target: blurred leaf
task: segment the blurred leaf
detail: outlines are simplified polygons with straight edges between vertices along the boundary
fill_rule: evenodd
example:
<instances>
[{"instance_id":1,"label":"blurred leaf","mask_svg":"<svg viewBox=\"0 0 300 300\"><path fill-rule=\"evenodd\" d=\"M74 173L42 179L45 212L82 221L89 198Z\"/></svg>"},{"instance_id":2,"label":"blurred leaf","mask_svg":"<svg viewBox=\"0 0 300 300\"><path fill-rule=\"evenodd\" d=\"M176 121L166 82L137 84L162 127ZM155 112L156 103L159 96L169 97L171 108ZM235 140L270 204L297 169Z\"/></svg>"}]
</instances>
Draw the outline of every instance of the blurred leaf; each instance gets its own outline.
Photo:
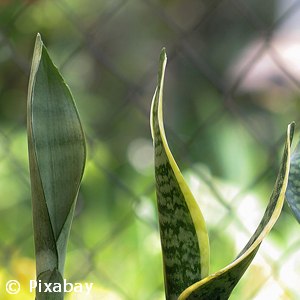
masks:
<instances>
[{"instance_id":1,"label":"blurred leaf","mask_svg":"<svg viewBox=\"0 0 300 300\"><path fill-rule=\"evenodd\" d=\"M163 86L166 63L167 60L165 50L163 50L160 59L160 66L158 78L158 85L152 102L151 117L151 127L155 150L155 167L156 189L159 217L160 232L163 257L166 297L168 299L176 299L185 288L208 275L209 261L209 242L204 220L200 210L176 163L168 146L165 134L163 122L162 105Z\"/></svg>"},{"instance_id":2,"label":"blurred leaf","mask_svg":"<svg viewBox=\"0 0 300 300\"><path fill-rule=\"evenodd\" d=\"M287 202L291 209L297 221L300 223L300 142L299 142L293 153L291 157L291 161L289 177L288 185L286 193L286 198Z\"/></svg>"},{"instance_id":3,"label":"blurred leaf","mask_svg":"<svg viewBox=\"0 0 300 300\"><path fill-rule=\"evenodd\" d=\"M34 234L38 277L46 272L53 273L56 269L63 276L66 247L72 220L76 200L84 168L86 152L84 136L76 107L69 89L57 69L53 64L39 35L36 40L29 83L28 98L28 141L32 196Z\"/></svg>"}]
</instances>

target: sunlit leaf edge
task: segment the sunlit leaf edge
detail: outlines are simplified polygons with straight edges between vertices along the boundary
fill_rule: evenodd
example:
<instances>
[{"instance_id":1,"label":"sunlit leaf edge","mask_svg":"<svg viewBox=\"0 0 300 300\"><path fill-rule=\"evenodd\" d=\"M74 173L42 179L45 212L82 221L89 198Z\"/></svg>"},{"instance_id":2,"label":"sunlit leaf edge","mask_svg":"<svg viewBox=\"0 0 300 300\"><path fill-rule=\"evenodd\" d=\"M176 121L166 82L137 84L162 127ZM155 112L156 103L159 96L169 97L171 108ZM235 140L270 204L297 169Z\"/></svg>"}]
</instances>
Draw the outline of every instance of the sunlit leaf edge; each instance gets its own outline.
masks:
<instances>
[{"instance_id":1,"label":"sunlit leaf edge","mask_svg":"<svg viewBox=\"0 0 300 300\"><path fill-rule=\"evenodd\" d=\"M178 300L182 300L189 299L190 294L194 293L203 286L213 281L218 279L218 277L226 275L227 272L241 264L251 256L250 263L248 260L246 269L251 262L254 257L261 243L265 237L270 231L276 222L281 212L284 203L285 197L285 193L287 188L290 166L291 148L291 144L293 136L295 123L292 123L288 125L285 148L281 165L281 168L276 181L274 189L275 190L281 185L279 196L276 201L276 205L272 214L267 224L258 235L256 238L255 235L258 233L259 226L256 231L238 257L229 265L213 274L212 274L187 288L179 297ZM282 184L277 180L282 172L284 174L284 178ZM220 297L223 295L215 295L216 299L227 299ZM230 294L234 287L238 282L231 288L228 294ZM270 204L272 200L272 195L269 203ZM252 240L254 236L255 238L256 239ZM261 222L262 222L265 216L264 216Z\"/></svg>"}]
</instances>

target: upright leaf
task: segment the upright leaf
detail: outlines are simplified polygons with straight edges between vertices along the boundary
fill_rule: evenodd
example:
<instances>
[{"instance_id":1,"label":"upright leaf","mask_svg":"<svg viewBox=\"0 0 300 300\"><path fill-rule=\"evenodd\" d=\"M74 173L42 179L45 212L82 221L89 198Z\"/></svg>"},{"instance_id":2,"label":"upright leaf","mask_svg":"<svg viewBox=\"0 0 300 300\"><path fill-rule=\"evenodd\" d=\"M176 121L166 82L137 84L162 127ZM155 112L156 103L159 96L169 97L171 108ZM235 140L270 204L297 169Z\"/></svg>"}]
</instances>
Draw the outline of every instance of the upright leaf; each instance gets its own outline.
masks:
<instances>
[{"instance_id":1,"label":"upright leaf","mask_svg":"<svg viewBox=\"0 0 300 300\"><path fill-rule=\"evenodd\" d=\"M61 281L63 276L66 247L74 211L77 196L84 168L86 155L85 140L77 109L69 89L59 72L52 62L42 41L39 34L36 39L28 90L28 142L32 197L34 236L38 279L44 278ZM38 299L52 299L40 295Z\"/></svg>"},{"instance_id":2,"label":"upright leaf","mask_svg":"<svg viewBox=\"0 0 300 300\"><path fill-rule=\"evenodd\" d=\"M164 130L162 108L163 83L166 64L166 57L164 49L161 54L157 88L154 95L151 112L151 126L155 152L155 166L156 188L163 259L166 295L166 299L193 300L222 300L228 299L232 291L250 264L258 250L263 239L272 228L281 213L287 188L290 165L290 151L294 128L294 122L288 126L285 147L279 173L265 213L257 229L237 258L228 266L213 274L208 276L208 239L202 214L182 176L168 146Z\"/></svg>"},{"instance_id":3,"label":"upright leaf","mask_svg":"<svg viewBox=\"0 0 300 300\"><path fill-rule=\"evenodd\" d=\"M163 259L164 272L166 296L167 300L177 299L181 292L187 287L204 277L208 275L209 259L209 242L204 220L200 210L181 173L173 157L168 145L165 134L163 122L162 103L163 88L165 69L167 60L164 48L161 54L157 88L153 98L151 112L151 126L155 152L155 167L156 189L160 231Z\"/></svg>"}]
</instances>

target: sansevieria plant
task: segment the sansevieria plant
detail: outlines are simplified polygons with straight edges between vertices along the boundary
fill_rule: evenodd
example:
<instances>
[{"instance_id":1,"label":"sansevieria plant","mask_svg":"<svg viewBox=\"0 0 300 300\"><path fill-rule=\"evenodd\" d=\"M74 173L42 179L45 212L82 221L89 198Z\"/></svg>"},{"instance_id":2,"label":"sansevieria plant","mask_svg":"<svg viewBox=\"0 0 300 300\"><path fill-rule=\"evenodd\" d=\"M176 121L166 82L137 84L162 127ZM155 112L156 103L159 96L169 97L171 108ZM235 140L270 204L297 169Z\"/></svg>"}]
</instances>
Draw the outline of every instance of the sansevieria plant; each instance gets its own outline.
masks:
<instances>
[{"instance_id":1,"label":"sansevieria plant","mask_svg":"<svg viewBox=\"0 0 300 300\"><path fill-rule=\"evenodd\" d=\"M29 159L32 199L34 237L35 247L37 280L43 287L43 283L51 283L62 284L63 278L67 243L72 221L78 192L85 164L86 152L85 139L77 110L70 91L59 72L52 62L39 34L36 37L28 90L28 116L27 120ZM65 297L63 291L54 293L36 289L36 300L61 300Z\"/></svg>"},{"instance_id":2,"label":"sansevieria plant","mask_svg":"<svg viewBox=\"0 0 300 300\"><path fill-rule=\"evenodd\" d=\"M183 177L169 148L164 130L163 117L163 88L166 64L167 60L165 50L162 50L159 69L157 87L153 98L151 112L151 125L155 154L155 167L156 189L163 260L166 300L200 299L207 300L227 299L255 256L263 239L272 228L280 214L284 203L285 195L296 218L300 220L300 147L299 144L291 158L291 146L294 130L294 122L288 126L281 165L276 182L264 215L254 234L235 260L226 267L213 274L209 274L209 241L204 219L199 207ZM63 284L66 249L79 188L83 173L86 156L85 139L78 113L71 93L59 72L52 62L40 36L37 35L34 51L28 90L28 143L32 198L34 238L35 246L37 281L42 284L47 283ZM36 300L64 300L64 292L49 292L37 289Z\"/></svg>"},{"instance_id":3,"label":"sansevieria plant","mask_svg":"<svg viewBox=\"0 0 300 300\"><path fill-rule=\"evenodd\" d=\"M279 216L283 207L286 191L289 204L299 221L300 193L300 146L298 145L293 156L290 180L289 178L291 154L291 146L294 130L294 122L288 126L282 160L277 179L267 207L262 219L253 235L234 261L214 274L209 274L209 241L205 222L199 207L183 177L169 148L165 133L163 119L163 88L167 59L165 50L163 48L160 58L157 87L152 101L151 114L151 125L155 156L155 167L156 189L159 223L161 241L166 300L173 300L193 300L213 300L228 299L234 288L250 264L258 250L265 236L269 233Z\"/></svg>"}]
</instances>

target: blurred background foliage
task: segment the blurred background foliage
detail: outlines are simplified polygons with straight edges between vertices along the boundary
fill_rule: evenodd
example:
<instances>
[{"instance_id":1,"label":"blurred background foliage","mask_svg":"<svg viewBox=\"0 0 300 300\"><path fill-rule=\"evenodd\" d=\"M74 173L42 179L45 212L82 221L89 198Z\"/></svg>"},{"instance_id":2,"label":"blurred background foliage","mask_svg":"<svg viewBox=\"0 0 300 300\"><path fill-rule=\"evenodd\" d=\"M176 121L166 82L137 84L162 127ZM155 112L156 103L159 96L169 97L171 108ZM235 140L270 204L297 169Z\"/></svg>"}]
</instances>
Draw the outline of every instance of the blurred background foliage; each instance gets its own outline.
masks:
<instances>
[{"instance_id":1,"label":"blurred background foliage","mask_svg":"<svg viewBox=\"0 0 300 300\"><path fill-rule=\"evenodd\" d=\"M29 72L35 36L39 31L54 61L58 65L73 93L82 119L88 143L88 158L69 243L66 270L66 280L76 282L94 282L93 295L68 295L67 299L148 300L164 299L162 268L155 199L152 144L149 125L150 104L155 88L159 54L162 47L166 46L169 59L166 76L165 99L165 120L167 137L174 155L199 201L208 224L212 250L211 271L215 271L232 261L255 229L263 213L277 175L286 127L289 121L300 121L299 81L300 77L300 0L249 0L105 0L101 1L57 0L0 0L0 277L1 299L32 299L33 295L29 293L29 282L35 275L26 135L26 101ZM300 229L286 206L277 224L262 246L252 265L232 295L231 299L299 299L300 261ZM22 293L17 296L5 294L3 282L10 279L19 279L22 285Z\"/></svg>"}]
</instances>

